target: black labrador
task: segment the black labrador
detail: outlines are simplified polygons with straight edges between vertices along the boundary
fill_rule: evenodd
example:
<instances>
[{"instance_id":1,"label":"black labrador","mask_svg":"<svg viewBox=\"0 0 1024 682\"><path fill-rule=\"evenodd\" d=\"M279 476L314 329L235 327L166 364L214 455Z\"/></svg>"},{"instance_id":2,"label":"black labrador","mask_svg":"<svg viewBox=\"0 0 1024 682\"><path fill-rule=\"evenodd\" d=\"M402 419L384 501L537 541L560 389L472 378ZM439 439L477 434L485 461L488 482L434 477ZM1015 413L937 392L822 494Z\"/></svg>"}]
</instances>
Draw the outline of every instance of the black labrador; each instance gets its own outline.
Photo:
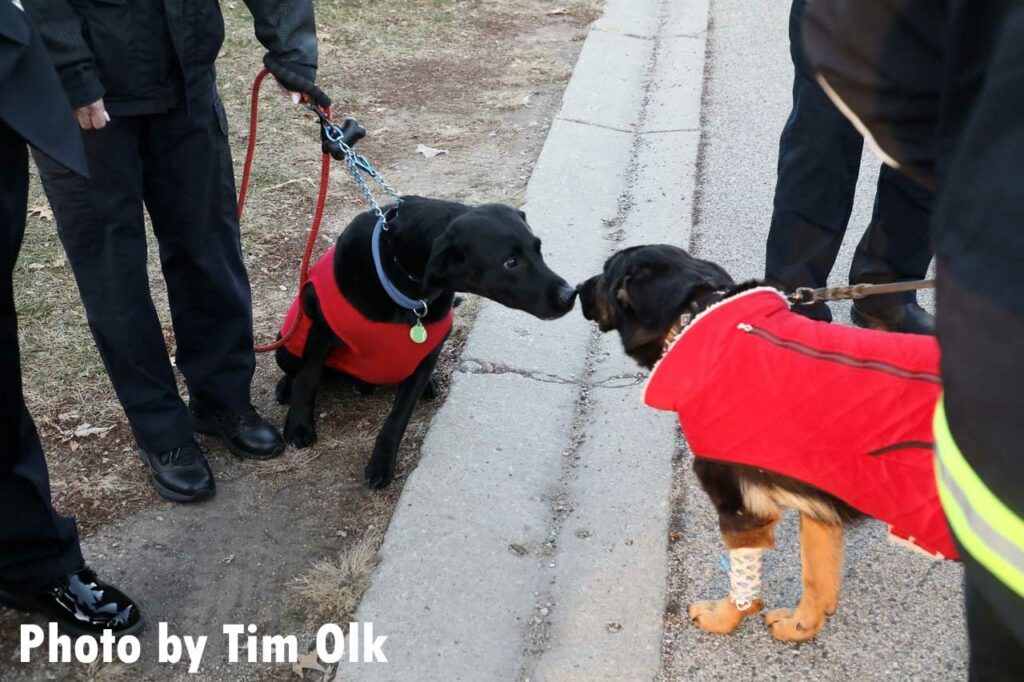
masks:
<instances>
[{"instance_id":1,"label":"black labrador","mask_svg":"<svg viewBox=\"0 0 1024 682\"><path fill-rule=\"evenodd\" d=\"M575 289L546 265L541 254L541 240L532 233L523 212L499 203L476 206L415 196L403 197L381 243L381 262L388 279L408 298L430 302L424 325L444 320L452 310L456 292L473 293L544 319L555 319L568 313L575 304ZM312 322L300 357L283 347L278 349L276 360L285 373L278 385L278 401L289 406L283 438L300 449L315 443L314 404L326 360L343 341L328 325L315 289L308 283L301 295L302 311ZM371 242L377 217L370 210L355 217L337 240L333 265L334 280L344 299L363 317L374 322L415 325L411 312L397 305L384 289L372 259ZM439 343L398 387L393 407L380 432L364 473L369 488L385 488L394 478L398 449L417 399L434 395L433 372L444 342ZM373 389L355 377L355 383L364 393Z\"/></svg>"}]
</instances>

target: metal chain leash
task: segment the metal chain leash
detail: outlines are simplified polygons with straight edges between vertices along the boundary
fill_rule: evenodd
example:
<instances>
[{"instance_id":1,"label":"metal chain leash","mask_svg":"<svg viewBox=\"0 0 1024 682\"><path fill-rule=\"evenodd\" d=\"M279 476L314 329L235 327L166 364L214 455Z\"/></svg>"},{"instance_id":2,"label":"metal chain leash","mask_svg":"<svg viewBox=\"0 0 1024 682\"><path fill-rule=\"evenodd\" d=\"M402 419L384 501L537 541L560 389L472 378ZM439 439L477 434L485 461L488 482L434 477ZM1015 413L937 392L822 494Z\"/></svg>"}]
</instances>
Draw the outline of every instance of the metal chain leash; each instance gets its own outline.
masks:
<instances>
[{"instance_id":1,"label":"metal chain leash","mask_svg":"<svg viewBox=\"0 0 1024 682\"><path fill-rule=\"evenodd\" d=\"M380 174L365 157L355 151L349 143L345 141L345 131L330 120L329 116L318 108L310 107L319 116L323 134L325 153L328 153L327 141L332 144L329 153L337 159L343 158L353 179L377 218L371 241L371 252L378 278L382 287L395 304L411 312L415 320L409 331L410 337L414 343L421 344L426 342L429 334L422 320L427 316L429 307L426 299L413 299L404 294L388 277L383 265L381 253L381 237L389 228L386 215L364 177L365 174L399 204L402 200L400 195Z\"/></svg>"},{"instance_id":2,"label":"metal chain leash","mask_svg":"<svg viewBox=\"0 0 1024 682\"><path fill-rule=\"evenodd\" d=\"M383 229L387 231L387 223L384 213L371 189L364 178L364 173L369 177L397 202L401 203L401 198L397 191L387 182L365 157L357 152L344 141L344 133L340 127L326 119L321 111L314 109L321 119L325 135L331 142L335 143L344 155L349 171L359 190L367 201L378 220L383 221Z\"/></svg>"}]
</instances>

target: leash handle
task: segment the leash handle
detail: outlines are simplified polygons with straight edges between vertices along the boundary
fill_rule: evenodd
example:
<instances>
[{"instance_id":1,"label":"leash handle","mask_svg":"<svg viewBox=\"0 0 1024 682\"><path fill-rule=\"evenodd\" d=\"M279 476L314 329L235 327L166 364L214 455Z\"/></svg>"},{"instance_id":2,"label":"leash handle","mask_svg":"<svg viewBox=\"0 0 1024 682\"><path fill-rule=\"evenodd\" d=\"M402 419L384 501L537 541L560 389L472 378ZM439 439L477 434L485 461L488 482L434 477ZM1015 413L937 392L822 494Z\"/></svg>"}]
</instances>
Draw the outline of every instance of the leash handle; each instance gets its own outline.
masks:
<instances>
[{"instance_id":1,"label":"leash handle","mask_svg":"<svg viewBox=\"0 0 1024 682\"><path fill-rule=\"evenodd\" d=\"M366 136L366 129L350 116L339 126L333 123L329 99L324 96L327 106L315 102L306 106L318 117L321 128L321 170L317 201L300 268L298 291L300 295L308 280L309 268L322 220L328 190L331 157L346 161L351 175L379 219L375 232L374 255L379 274L383 272L379 259L379 233L388 229L383 212L363 178L364 172L400 204L402 198L383 178L367 159L353 150L353 145ZM257 140L259 99L262 83L270 72L265 68L258 73L253 82L250 105L249 136L236 208L239 221L243 214L248 191ZM413 305L406 305L418 318L417 324L410 333L415 343L424 343L426 334L419 319L426 315L427 302L407 300ZM273 343L254 347L257 353L267 352L284 346L295 334L303 317L300 311L289 328ZM401 305L394 294L401 296L401 292L396 289L388 292ZM381 275L382 284L387 279Z\"/></svg>"},{"instance_id":2,"label":"leash handle","mask_svg":"<svg viewBox=\"0 0 1024 682\"><path fill-rule=\"evenodd\" d=\"M247 195L257 140L258 120L258 110L260 91L264 80L269 73L268 69L262 69L254 79L250 103L249 137L237 202L237 212L239 221L243 214ZM322 154L319 189L312 221L302 258L298 287L300 294L308 279L309 268L322 220L329 185L330 165L330 156L325 150ZM254 347L255 352L260 353L272 351L285 345L297 331L302 315L297 315L292 324L278 340L266 345L258 345ZM330 109L318 112L322 120L330 121Z\"/></svg>"},{"instance_id":3,"label":"leash handle","mask_svg":"<svg viewBox=\"0 0 1024 682\"><path fill-rule=\"evenodd\" d=\"M241 219L243 213L246 200L257 139L258 117L258 108L260 92L263 80L269 75L269 71L264 68L257 75L254 80L250 100L250 113L248 141L242 176L239 188L237 207L238 218Z\"/></svg>"}]
</instances>

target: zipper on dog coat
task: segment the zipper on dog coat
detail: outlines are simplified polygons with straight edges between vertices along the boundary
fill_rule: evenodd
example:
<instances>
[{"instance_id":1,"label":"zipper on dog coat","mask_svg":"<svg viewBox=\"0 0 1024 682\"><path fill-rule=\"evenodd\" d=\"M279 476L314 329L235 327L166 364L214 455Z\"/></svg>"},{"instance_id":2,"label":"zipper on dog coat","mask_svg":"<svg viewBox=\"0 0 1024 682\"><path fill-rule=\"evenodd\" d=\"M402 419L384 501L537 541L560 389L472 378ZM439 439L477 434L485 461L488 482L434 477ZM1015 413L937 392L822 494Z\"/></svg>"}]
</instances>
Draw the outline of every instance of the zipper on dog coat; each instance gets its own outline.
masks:
<instances>
[{"instance_id":1,"label":"zipper on dog coat","mask_svg":"<svg viewBox=\"0 0 1024 682\"><path fill-rule=\"evenodd\" d=\"M408 323L388 323L369 320L346 299L338 287L334 275L334 263L335 247L331 247L311 268L308 281L315 289L322 314L330 328L342 343L330 353L325 365L373 385L398 384L411 376L421 362L443 342L452 326L454 313L450 310L442 320L425 324L428 339L424 344L411 340ZM302 357L312 322L301 310L301 292L292 304L282 326L282 334L290 328L296 316L301 316L298 329L284 346L294 356Z\"/></svg>"},{"instance_id":2,"label":"zipper on dog coat","mask_svg":"<svg viewBox=\"0 0 1024 682\"><path fill-rule=\"evenodd\" d=\"M803 481L837 497L859 511L888 523L892 534L937 557L956 558L956 551L939 501L934 472L931 419L940 390L938 344L933 337L854 329L813 321L790 311L784 297L773 289L758 288L730 297L701 313L681 333L652 372L643 397L648 406L676 412L694 456L756 467Z\"/></svg>"}]
</instances>

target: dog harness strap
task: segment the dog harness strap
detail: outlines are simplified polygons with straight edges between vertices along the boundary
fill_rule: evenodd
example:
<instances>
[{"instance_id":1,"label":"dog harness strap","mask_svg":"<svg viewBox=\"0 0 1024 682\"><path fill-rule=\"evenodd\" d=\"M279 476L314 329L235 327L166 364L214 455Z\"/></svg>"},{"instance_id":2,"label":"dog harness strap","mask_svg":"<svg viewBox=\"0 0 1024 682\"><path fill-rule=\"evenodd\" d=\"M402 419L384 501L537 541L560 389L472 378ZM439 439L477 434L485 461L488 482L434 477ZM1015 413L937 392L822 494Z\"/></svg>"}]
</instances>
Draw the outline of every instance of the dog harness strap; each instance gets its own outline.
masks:
<instances>
[{"instance_id":1,"label":"dog harness strap","mask_svg":"<svg viewBox=\"0 0 1024 682\"><path fill-rule=\"evenodd\" d=\"M738 610L743 611L750 607L753 602L761 596L761 570L764 552L764 548L741 548L729 550L729 567L730 591L729 596Z\"/></svg>"},{"instance_id":2,"label":"dog harness strap","mask_svg":"<svg viewBox=\"0 0 1024 682\"><path fill-rule=\"evenodd\" d=\"M1020 596L1024 597L1024 522L991 491L969 465L953 438L946 417L941 398L934 414L934 427L937 444L936 475L940 498L953 532L974 559Z\"/></svg>"}]
</instances>

